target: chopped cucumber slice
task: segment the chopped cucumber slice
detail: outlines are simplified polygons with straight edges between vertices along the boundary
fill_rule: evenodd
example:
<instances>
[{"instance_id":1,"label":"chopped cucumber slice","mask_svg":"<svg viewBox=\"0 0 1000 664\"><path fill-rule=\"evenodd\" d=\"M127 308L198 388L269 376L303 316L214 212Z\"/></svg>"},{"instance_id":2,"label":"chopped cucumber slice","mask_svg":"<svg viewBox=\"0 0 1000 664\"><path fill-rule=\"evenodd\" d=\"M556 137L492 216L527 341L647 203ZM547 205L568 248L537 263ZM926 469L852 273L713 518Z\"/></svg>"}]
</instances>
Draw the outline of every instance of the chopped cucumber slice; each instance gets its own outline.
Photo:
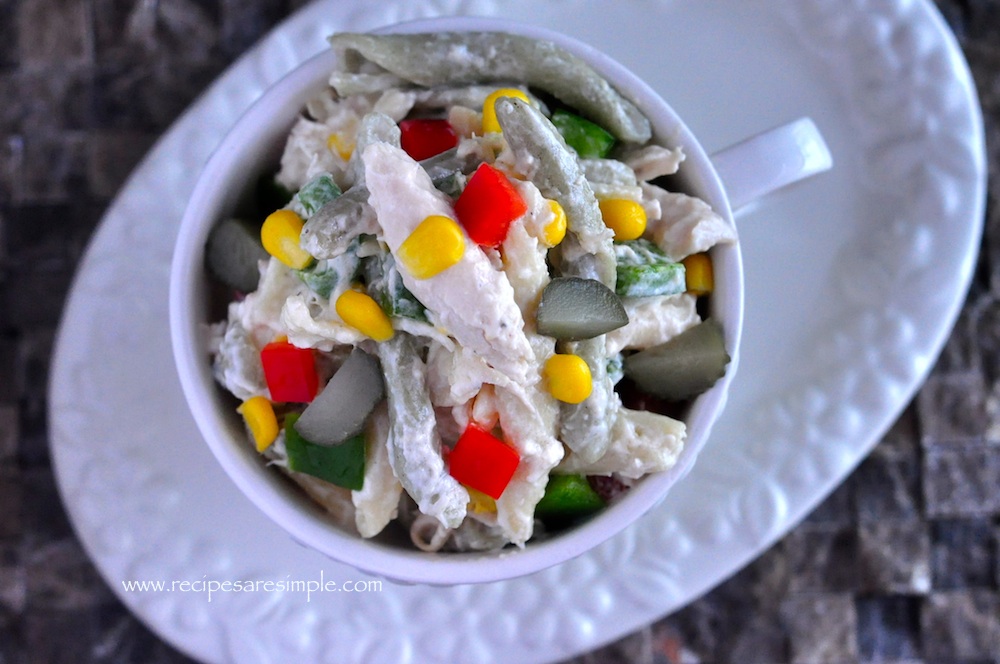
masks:
<instances>
[{"instance_id":1,"label":"chopped cucumber slice","mask_svg":"<svg viewBox=\"0 0 1000 664\"><path fill-rule=\"evenodd\" d=\"M269 258L260 241L260 224L243 219L227 218L217 224L210 232L206 246L206 263L210 273L227 285L239 291L246 293L256 290L260 277L259 262Z\"/></svg>"},{"instance_id":2,"label":"chopped cucumber slice","mask_svg":"<svg viewBox=\"0 0 1000 664\"><path fill-rule=\"evenodd\" d=\"M629 319L619 297L606 286L597 280L574 277L559 277L551 280L543 291L537 310L536 322L538 332L562 340L580 340L592 338L626 325Z\"/></svg>"},{"instance_id":3,"label":"chopped cucumber slice","mask_svg":"<svg viewBox=\"0 0 1000 664\"><path fill-rule=\"evenodd\" d=\"M374 408L384 398L384 385L381 369L377 359L356 347L324 388L304 410L296 425L297 431L308 440L319 446L336 446L361 432L367 419Z\"/></svg>"},{"instance_id":4,"label":"chopped cucumber slice","mask_svg":"<svg viewBox=\"0 0 1000 664\"><path fill-rule=\"evenodd\" d=\"M302 436L297 429L298 414L290 414L285 419L285 446L289 470L307 474L339 486L352 490L359 490L363 489L366 455L366 439L363 434L354 436L342 444L331 447L315 444Z\"/></svg>"},{"instance_id":5,"label":"chopped cucumber slice","mask_svg":"<svg viewBox=\"0 0 1000 664\"><path fill-rule=\"evenodd\" d=\"M641 389L648 393L668 400L684 400L700 394L714 385L716 381L724 375L730 358L726 350L722 327L713 319L707 319L664 343L627 356L624 361L624 373Z\"/></svg>"}]
</instances>

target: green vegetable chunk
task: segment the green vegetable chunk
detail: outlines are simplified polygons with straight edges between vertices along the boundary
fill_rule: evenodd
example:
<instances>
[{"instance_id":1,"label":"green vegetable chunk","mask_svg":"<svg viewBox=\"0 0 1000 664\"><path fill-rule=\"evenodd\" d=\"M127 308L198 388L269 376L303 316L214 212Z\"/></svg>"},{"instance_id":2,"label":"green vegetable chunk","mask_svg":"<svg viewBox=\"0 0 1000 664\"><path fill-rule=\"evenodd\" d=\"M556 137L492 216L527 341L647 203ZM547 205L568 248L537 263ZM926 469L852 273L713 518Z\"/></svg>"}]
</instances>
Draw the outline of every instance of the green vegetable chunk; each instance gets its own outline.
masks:
<instances>
[{"instance_id":1,"label":"green vegetable chunk","mask_svg":"<svg viewBox=\"0 0 1000 664\"><path fill-rule=\"evenodd\" d=\"M581 158L605 158L615 144L615 137L598 125L581 117L563 110L557 110L551 115L551 120L568 145L575 150Z\"/></svg>"},{"instance_id":2,"label":"green vegetable chunk","mask_svg":"<svg viewBox=\"0 0 1000 664\"><path fill-rule=\"evenodd\" d=\"M552 474L549 478L543 497L536 505L535 514L541 519L568 519L586 516L602 509L606 505L601 497L597 494L583 475L558 475Z\"/></svg>"},{"instance_id":3,"label":"green vegetable chunk","mask_svg":"<svg viewBox=\"0 0 1000 664\"><path fill-rule=\"evenodd\" d=\"M457 199L465 187L467 180L466 176L460 171L456 170L449 173L441 175L432 179L435 188L451 198Z\"/></svg>"},{"instance_id":4,"label":"green vegetable chunk","mask_svg":"<svg viewBox=\"0 0 1000 664\"><path fill-rule=\"evenodd\" d=\"M384 397L384 383L378 360L356 347L323 389L306 408L296 424L297 431L315 444L322 446L335 446L360 433L371 412Z\"/></svg>"},{"instance_id":5,"label":"green vegetable chunk","mask_svg":"<svg viewBox=\"0 0 1000 664\"><path fill-rule=\"evenodd\" d=\"M298 415L290 414L285 419L285 445L289 470L307 474L331 483L352 490L361 490L364 482L366 447L366 440L363 434L356 435L340 445L329 447L311 443L295 430L295 425Z\"/></svg>"},{"instance_id":6,"label":"green vegetable chunk","mask_svg":"<svg viewBox=\"0 0 1000 664\"><path fill-rule=\"evenodd\" d=\"M303 270L295 270L296 275L314 292L321 297L328 298L339 282L341 273L337 266L331 264L335 259L325 259L314 263Z\"/></svg>"},{"instance_id":7,"label":"green vegetable chunk","mask_svg":"<svg viewBox=\"0 0 1000 664\"><path fill-rule=\"evenodd\" d=\"M305 184L293 197L292 206L305 220L311 217L325 204L339 197L342 193L330 174L322 173Z\"/></svg>"},{"instance_id":8,"label":"green vegetable chunk","mask_svg":"<svg viewBox=\"0 0 1000 664\"><path fill-rule=\"evenodd\" d=\"M260 224L237 218L227 218L216 225L209 234L206 246L206 263L209 270L214 276L227 285L239 291L246 293L256 290L260 277L259 262L269 258L260 241Z\"/></svg>"},{"instance_id":9,"label":"green vegetable chunk","mask_svg":"<svg viewBox=\"0 0 1000 664\"><path fill-rule=\"evenodd\" d=\"M574 277L553 278L543 291L537 310L536 322L539 333L562 340L573 341L592 338L626 325L629 319L619 297L609 288L597 280Z\"/></svg>"},{"instance_id":10,"label":"green vegetable chunk","mask_svg":"<svg viewBox=\"0 0 1000 664\"><path fill-rule=\"evenodd\" d=\"M381 231L374 210L368 203L369 191L362 185L355 185L342 195L325 205L305 223L300 241L302 248L318 259L338 257L350 248L353 242L357 241L360 236L366 234L373 235Z\"/></svg>"},{"instance_id":11,"label":"green vegetable chunk","mask_svg":"<svg viewBox=\"0 0 1000 664\"><path fill-rule=\"evenodd\" d=\"M424 322L427 322L426 308L404 285L392 254L388 250L376 255L365 258L363 269L369 295L378 303L386 314L391 317L403 317Z\"/></svg>"},{"instance_id":12,"label":"green vegetable chunk","mask_svg":"<svg viewBox=\"0 0 1000 664\"><path fill-rule=\"evenodd\" d=\"M361 260L358 256L358 252L361 242L360 236L352 242L347 251L333 258L319 260L303 270L295 270L296 275L314 292L321 297L328 299L338 284L352 282L361 270Z\"/></svg>"},{"instance_id":13,"label":"green vegetable chunk","mask_svg":"<svg viewBox=\"0 0 1000 664\"><path fill-rule=\"evenodd\" d=\"M679 294L686 291L685 269L682 263L670 261L663 251L653 243L644 238L615 244L616 266L617 275L616 292L620 297L644 297Z\"/></svg>"},{"instance_id":14,"label":"green vegetable chunk","mask_svg":"<svg viewBox=\"0 0 1000 664\"><path fill-rule=\"evenodd\" d=\"M475 151L471 151L467 154L459 155L457 148L452 148L419 162L430 177L435 188L453 199L457 199L467 184L468 176L476 170L481 162Z\"/></svg>"},{"instance_id":15,"label":"green vegetable chunk","mask_svg":"<svg viewBox=\"0 0 1000 664\"><path fill-rule=\"evenodd\" d=\"M707 319L664 343L641 351L624 358L624 373L646 392L665 399L676 400L688 399L705 391L724 375L730 358L726 350L722 327L713 319Z\"/></svg>"}]
</instances>

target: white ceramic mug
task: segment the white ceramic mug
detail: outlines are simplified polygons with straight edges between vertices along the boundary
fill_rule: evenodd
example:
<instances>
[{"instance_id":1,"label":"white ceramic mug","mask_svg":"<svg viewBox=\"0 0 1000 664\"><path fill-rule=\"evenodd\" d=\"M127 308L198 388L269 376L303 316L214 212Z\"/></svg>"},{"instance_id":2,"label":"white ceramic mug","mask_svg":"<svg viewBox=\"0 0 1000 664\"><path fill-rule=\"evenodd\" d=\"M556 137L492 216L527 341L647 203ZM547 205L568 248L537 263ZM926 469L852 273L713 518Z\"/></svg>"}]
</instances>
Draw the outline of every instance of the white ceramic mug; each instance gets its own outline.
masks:
<instances>
[{"instance_id":1,"label":"white ceramic mug","mask_svg":"<svg viewBox=\"0 0 1000 664\"><path fill-rule=\"evenodd\" d=\"M322 510L275 470L267 467L248 441L242 421L213 379L204 326L209 322L209 280L204 268L204 246L211 227L231 211L252 185L252 175L274 167L293 121L307 101L325 86L337 56L327 51L307 61L272 87L241 117L210 158L194 189L180 228L171 269L170 312L172 343L181 383L192 414L211 449L226 473L253 503L300 542L335 559L391 580L445 585L497 581L532 573L575 557L618 533L654 506L690 468L724 406L729 385L736 368L743 313L743 275L739 244L719 245L711 250L716 279L710 314L722 324L732 361L725 377L694 401L687 417L688 438L679 462L672 470L643 478L623 498L581 525L543 541L492 552L454 553L425 553L388 534L367 540L332 525ZM773 191L831 167L830 155L813 123L805 119L781 126L709 157L670 106L631 72L602 53L567 36L544 29L496 19L453 17L417 21L385 28L386 32L507 31L554 42L586 60L651 119L657 143L682 147L687 157L682 166L684 186L732 224L732 210Z\"/></svg>"}]
</instances>

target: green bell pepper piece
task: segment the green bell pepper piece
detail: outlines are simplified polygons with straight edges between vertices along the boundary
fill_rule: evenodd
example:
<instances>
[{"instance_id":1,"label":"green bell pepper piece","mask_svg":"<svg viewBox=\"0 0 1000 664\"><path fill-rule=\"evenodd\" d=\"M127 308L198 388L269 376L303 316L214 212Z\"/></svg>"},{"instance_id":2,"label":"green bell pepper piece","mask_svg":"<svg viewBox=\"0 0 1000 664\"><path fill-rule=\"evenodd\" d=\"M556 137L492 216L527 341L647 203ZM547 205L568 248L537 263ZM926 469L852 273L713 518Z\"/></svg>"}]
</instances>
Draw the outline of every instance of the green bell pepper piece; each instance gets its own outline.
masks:
<instances>
[{"instance_id":1,"label":"green bell pepper piece","mask_svg":"<svg viewBox=\"0 0 1000 664\"><path fill-rule=\"evenodd\" d=\"M339 486L353 490L361 490L364 481L366 450L366 439L363 432L335 446L323 446L312 443L304 438L295 430L294 425L300 415L292 414L285 417L285 444L288 468L293 471L305 473Z\"/></svg>"},{"instance_id":2,"label":"green bell pepper piece","mask_svg":"<svg viewBox=\"0 0 1000 664\"><path fill-rule=\"evenodd\" d=\"M295 195L292 202L292 208L301 213L302 219L307 219L315 214L322 206L340 196L342 192L333 180L332 175L321 173L305 184Z\"/></svg>"},{"instance_id":3,"label":"green bell pepper piece","mask_svg":"<svg viewBox=\"0 0 1000 664\"><path fill-rule=\"evenodd\" d=\"M549 478L543 497L536 505L535 514L544 520L551 519L565 520L589 515L605 507L605 503L602 499L590 485L585 476L576 474L566 475L560 475L552 474Z\"/></svg>"},{"instance_id":4,"label":"green bell pepper piece","mask_svg":"<svg viewBox=\"0 0 1000 664\"><path fill-rule=\"evenodd\" d=\"M351 244L345 252L334 258L320 260L301 270L294 270L298 277L314 292L322 298L329 298L331 294L339 284L352 282L361 270L361 259L357 256L361 243L360 235Z\"/></svg>"},{"instance_id":5,"label":"green bell pepper piece","mask_svg":"<svg viewBox=\"0 0 1000 664\"><path fill-rule=\"evenodd\" d=\"M661 295L672 295L685 292L686 286L684 264L670 261L663 251L652 242L642 238L615 244L617 278L616 293L621 297L645 297Z\"/></svg>"},{"instance_id":6,"label":"green bell pepper piece","mask_svg":"<svg viewBox=\"0 0 1000 664\"><path fill-rule=\"evenodd\" d=\"M391 253L386 250L379 254L364 258L362 270L367 284L368 294L377 302L388 317L403 317L424 322L428 321L425 307L405 286Z\"/></svg>"},{"instance_id":7,"label":"green bell pepper piece","mask_svg":"<svg viewBox=\"0 0 1000 664\"><path fill-rule=\"evenodd\" d=\"M581 117L563 110L557 110L552 115L551 120L568 145L575 150L581 158L605 158L615 144L615 137L598 125Z\"/></svg>"}]
</instances>

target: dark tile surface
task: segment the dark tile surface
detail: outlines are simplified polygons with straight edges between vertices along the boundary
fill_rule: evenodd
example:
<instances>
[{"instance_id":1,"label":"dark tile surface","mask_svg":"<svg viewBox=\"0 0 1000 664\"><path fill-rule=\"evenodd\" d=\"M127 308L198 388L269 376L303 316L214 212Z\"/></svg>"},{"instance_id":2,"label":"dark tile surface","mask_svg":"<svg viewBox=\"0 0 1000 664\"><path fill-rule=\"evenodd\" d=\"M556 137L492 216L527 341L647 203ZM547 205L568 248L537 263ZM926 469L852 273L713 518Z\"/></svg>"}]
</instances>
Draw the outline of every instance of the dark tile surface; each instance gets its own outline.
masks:
<instances>
[{"instance_id":1,"label":"dark tile surface","mask_svg":"<svg viewBox=\"0 0 1000 664\"><path fill-rule=\"evenodd\" d=\"M972 518L966 519L936 520L931 525L930 543L931 549L931 570L933 587L942 590L969 588L995 589L997 585L996 571L1000 557L998 553L997 529L994 518Z\"/></svg>"},{"instance_id":2,"label":"dark tile surface","mask_svg":"<svg viewBox=\"0 0 1000 664\"><path fill-rule=\"evenodd\" d=\"M990 516L1000 511L1000 492L996 491L1000 483L1000 446L983 443L968 443L959 445L942 445L931 448L925 453L924 474L924 490L928 515L935 517Z\"/></svg>"},{"instance_id":3,"label":"dark tile surface","mask_svg":"<svg viewBox=\"0 0 1000 664\"><path fill-rule=\"evenodd\" d=\"M17 32L16 39L20 64L26 68L50 66L85 64L93 60L93 33L91 3L74 0L48 0L44 2L20 2L15 5L14 20Z\"/></svg>"},{"instance_id":4,"label":"dark tile surface","mask_svg":"<svg viewBox=\"0 0 1000 664\"><path fill-rule=\"evenodd\" d=\"M152 143L220 71L305 0L0 0L0 664L30 662L170 663L190 661L143 626L116 599L82 551L59 500L48 451L46 389L53 338L74 270L108 203ZM680 663L811 664L985 664L1000 659L1000 0L937 0L962 44L982 102L991 174L985 234L974 283L954 331L927 382L869 458L803 523L735 576L686 607L614 643L574 659L574 663L676 664Z\"/></svg>"},{"instance_id":5,"label":"dark tile surface","mask_svg":"<svg viewBox=\"0 0 1000 664\"><path fill-rule=\"evenodd\" d=\"M881 522L886 519L901 520L919 519L922 509L920 459L915 446L905 452L892 448L889 442L884 447L880 446L860 465L850 481L853 491L857 520L864 522Z\"/></svg>"},{"instance_id":6,"label":"dark tile surface","mask_svg":"<svg viewBox=\"0 0 1000 664\"><path fill-rule=\"evenodd\" d=\"M823 592L819 593L793 593L781 601L781 613L784 628L790 641L790 661L794 664L840 664L858 661L858 626L854 595L850 593Z\"/></svg>"},{"instance_id":7,"label":"dark tile surface","mask_svg":"<svg viewBox=\"0 0 1000 664\"><path fill-rule=\"evenodd\" d=\"M935 593L927 599L922 608L921 627L923 632L924 656L931 660L949 658L964 660L995 661L1000 655L1000 595L993 591L977 590L976 589Z\"/></svg>"},{"instance_id":8,"label":"dark tile surface","mask_svg":"<svg viewBox=\"0 0 1000 664\"><path fill-rule=\"evenodd\" d=\"M861 661L894 662L919 660L921 656L920 599L911 596L879 594L858 596L855 603L858 632L858 656Z\"/></svg>"},{"instance_id":9,"label":"dark tile surface","mask_svg":"<svg viewBox=\"0 0 1000 664\"><path fill-rule=\"evenodd\" d=\"M931 586L930 540L925 523L918 519L901 521L887 520L860 524L858 528L858 564L860 576L860 591L864 593L901 594L920 594L930 592Z\"/></svg>"}]
</instances>

